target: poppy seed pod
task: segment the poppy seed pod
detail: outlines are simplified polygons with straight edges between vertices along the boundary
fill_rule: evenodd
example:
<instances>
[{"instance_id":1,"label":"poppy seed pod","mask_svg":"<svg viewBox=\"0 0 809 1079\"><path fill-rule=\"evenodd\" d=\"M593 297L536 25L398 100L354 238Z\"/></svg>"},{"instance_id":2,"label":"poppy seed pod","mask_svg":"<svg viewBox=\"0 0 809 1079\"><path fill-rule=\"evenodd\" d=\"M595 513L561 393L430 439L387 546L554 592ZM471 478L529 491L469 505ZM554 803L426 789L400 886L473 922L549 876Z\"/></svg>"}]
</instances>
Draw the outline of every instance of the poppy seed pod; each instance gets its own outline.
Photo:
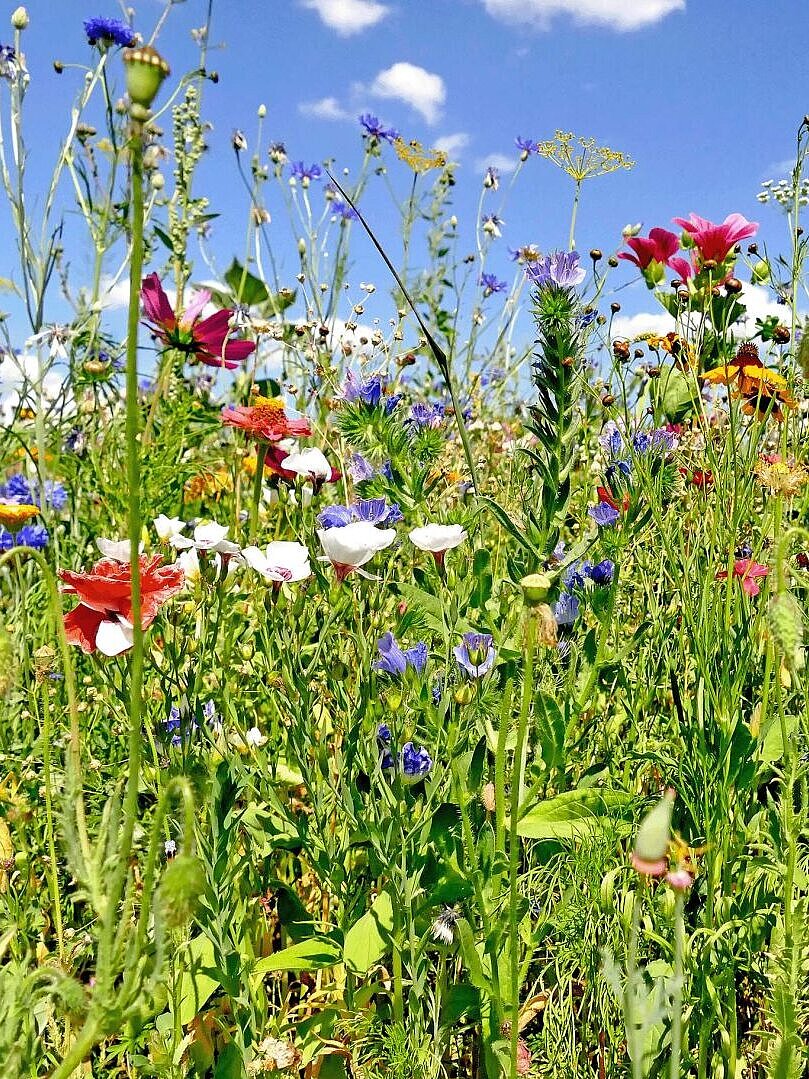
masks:
<instances>
[{"instance_id":1,"label":"poppy seed pod","mask_svg":"<svg viewBox=\"0 0 809 1079\"><path fill-rule=\"evenodd\" d=\"M668 788L660 800L647 814L642 820L637 833L632 859L633 866L639 873L649 876L660 876L668 870L668 852L670 841L671 823L675 792Z\"/></svg>"},{"instance_id":2,"label":"poppy seed pod","mask_svg":"<svg viewBox=\"0 0 809 1079\"><path fill-rule=\"evenodd\" d=\"M773 331L773 340L779 344L787 344L790 340L791 334L788 327L781 325L777 325Z\"/></svg>"},{"instance_id":3,"label":"poppy seed pod","mask_svg":"<svg viewBox=\"0 0 809 1079\"><path fill-rule=\"evenodd\" d=\"M525 603L530 606L535 606L546 600L552 583L550 578L545 573L535 573L523 577L520 582Z\"/></svg>"},{"instance_id":4,"label":"poppy seed pod","mask_svg":"<svg viewBox=\"0 0 809 1079\"><path fill-rule=\"evenodd\" d=\"M604 407L608 407L614 404L615 400L614 395L607 393L602 396L601 402Z\"/></svg>"},{"instance_id":5,"label":"poppy seed pod","mask_svg":"<svg viewBox=\"0 0 809 1079\"><path fill-rule=\"evenodd\" d=\"M618 313L621 309L621 305L617 301L611 302L610 308L613 313Z\"/></svg>"},{"instance_id":6,"label":"poppy seed pod","mask_svg":"<svg viewBox=\"0 0 809 1079\"><path fill-rule=\"evenodd\" d=\"M205 888L205 875L201 862L195 856L181 853L165 868L158 892L158 903L166 923L170 928L178 928L186 924L190 920L197 908L199 899Z\"/></svg>"},{"instance_id":7,"label":"poppy seed pod","mask_svg":"<svg viewBox=\"0 0 809 1079\"><path fill-rule=\"evenodd\" d=\"M608 260L608 265L613 268L616 268L618 265L618 259L614 256L610 256Z\"/></svg>"},{"instance_id":8,"label":"poppy seed pod","mask_svg":"<svg viewBox=\"0 0 809 1079\"><path fill-rule=\"evenodd\" d=\"M163 81L170 73L169 65L152 46L145 45L124 50L123 57L126 68L126 88L133 105L145 110L150 109Z\"/></svg>"}]
</instances>

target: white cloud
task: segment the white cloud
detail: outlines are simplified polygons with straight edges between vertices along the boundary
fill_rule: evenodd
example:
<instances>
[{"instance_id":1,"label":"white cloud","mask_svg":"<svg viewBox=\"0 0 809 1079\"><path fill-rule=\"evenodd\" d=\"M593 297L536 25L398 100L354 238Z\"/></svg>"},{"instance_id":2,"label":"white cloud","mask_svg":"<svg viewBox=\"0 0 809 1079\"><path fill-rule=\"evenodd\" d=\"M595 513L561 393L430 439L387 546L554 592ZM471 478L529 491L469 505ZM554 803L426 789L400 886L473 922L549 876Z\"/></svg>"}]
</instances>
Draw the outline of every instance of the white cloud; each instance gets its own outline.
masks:
<instances>
[{"instance_id":1,"label":"white cloud","mask_svg":"<svg viewBox=\"0 0 809 1079\"><path fill-rule=\"evenodd\" d=\"M437 122L446 97L444 82L440 76L408 62L396 62L389 68L379 72L370 88L371 93L381 98L394 99L404 102L420 113L429 124Z\"/></svg>"},{"instance_id":2,"label":"white cloud","mask_svg":"<svg viewBox=\"0 0 809 1079\"><path fill-rule=\"evenodd\" d=\"M740 298L746 308L746 314L743 320L734 327L734 337L751 337L756 331L756 319L765 319L773 314L783 321L789 321L786 317L789 309L775 301L768 289L762 286L744 284ZM612 322L612 336L631 339L645 333L665 334L675 329L675 320L663 310L616 316Z\"/></svg>"},{"instance_id":3,"label":"white cloud","mask_svg":"<svg viewBox=\"0 0 809 1079\"><path fill-rule=\"evenodd\" d=\"M450 160L457 160L468 145L470 141L470 136L464 132L459 132L438 138L434 143L434 148L444 152Z\"/></svg>"},{"instance_id":4,"label":"white cloud","mask_svg":"<svg viewBox=\"0 0 809 1079\"><path fill-rule=\"evenodd\" d=\"M343 36L349 36L374 26L388 14L389 8L376 0L302 0L303 6L317 13L325 25Z\"/></svg>"},{"instance_id":5,"label":"white cloud","mask_svg":"<svg viewBox=\"0 0 809 1079\"><path fill-rule=\"evenodd\" d=\"M315 101L301 103L298 107L299 112L303 115L323 120L338 121L346 120L351 118L350 114L341 106L337 98L330 96Z\"/></svg>"},{"instance_id":6,"label":"white cloud","mask_svg":"<svg viewBox=\"0 0 809 1079\"><path fill-rule=\"evenodd\" d=\"M654 24L673 12L685 9L685 0L482 0L489 15L513 22L535 26L541 29L547 29L556 15L569 15L578 23L602 26L619 31L631 31Z\"/></svg>"},{"instance_id":7,"label":"white cloud","mask_svg":"<svg viewBox=\"0 0 809 1079\"><path fill-rule=\"evenodd\" d=\"M509 155L495 152L487 155L476 162L476 169L483 174L488 168L493 168L502 173L509 173L515 170L517 163L517 157L513 155Z\"/></svg>"}]
</instances>

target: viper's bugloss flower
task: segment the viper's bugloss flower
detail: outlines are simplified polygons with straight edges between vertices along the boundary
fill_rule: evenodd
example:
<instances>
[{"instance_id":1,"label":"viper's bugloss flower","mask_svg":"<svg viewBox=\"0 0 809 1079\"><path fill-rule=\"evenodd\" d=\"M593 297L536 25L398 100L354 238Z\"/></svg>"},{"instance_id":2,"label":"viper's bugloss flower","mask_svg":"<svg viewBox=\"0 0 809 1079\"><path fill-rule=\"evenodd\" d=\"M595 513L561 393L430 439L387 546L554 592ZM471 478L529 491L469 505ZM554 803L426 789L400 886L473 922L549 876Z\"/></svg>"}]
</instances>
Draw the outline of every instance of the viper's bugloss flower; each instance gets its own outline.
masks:
<instances>
[{"instance_id":1,"label":"viper's bugloss flower","mask_svg":"<svg viewBox=\"0 0 809 1079\"><path fill-rule=\"evenodd\" d=\"M118 19L102 17L94 17L84 21L84 30L90 45L98 44L101 48L115 45L123 47L131 47L135 42L135 34L130 26Z\"/></svg>"},{"instance_id":2,"label":"viper's bugloss flower","mask_svg":"<svg viewBox=\"0 0 809 1079\"><path fill-rule=\"evenodd\" d=\"M428 657L427 646L423 641L406 650L401 649L392 632L388 631L376 642L381 658L372 665L375 670L386 673L392 677L399 677L405 674L409 667L419 675L424 669Z\"/></svg>"},{"instance_id":3,"label":"viper's bugloss flower","mask_svg":"<svg viewBox=\"0 0 809 1079\"><path fill-rule=\"evenodd\" d=\"M353 372L348 371L342 390L342 398L349 402L359 401L371 408L375 408L380 402L383 396L384 388L381 376L376 374L365 380L359 379Z\"/></svg>"},{"instance_id":4,"label":"viper's bugloss flower","mask_svg":"<svg viewBox=\"0 0 809 1079\"><path fill-rule=\"evenodd\" d=\"M221 412L221 420L224 425L240 429L250 438L260 442L276 443L291 437L306 436L311 434L311 428L306 418L289 418L286 414L284 403L281 399L256 396L250 406L226 406Z\"/></svg>"},{"instance_id":5,"label":"viper's bugloss flower","mask_svg":"<svg viewBox=\"0 0 809 1079\"><path fill-rule=\"evenodd\" d=\"M615 572L615 564L609 559L605 559L594 565L587 567L585 571L587 576L598 586L606 586L612 583Z\"/></svg>"},{"instance_id":6,"label":"viper's bugloss flower","mask_svg":"<svg viewBox=\"0 0 809 1079\"><path fill-rule=\"evenodd\" d=\"M379 119L374 115L366 112L359 117L359 122L363 130L364 135L379 141L383 140L392 143L400 137L398 131L390 127L385 127Z\"/></svg>"},{"instance_id":7,"label":"viper's bugloss flower","mask_svg":"<svg viewBox=\"0 0 809 1079\"><path fill-rule=\"evenodd\" d=\"M719 264L723 263L737 243L756 234L759 227L759 223L748 221L741 213L733 213L727 216L723 223L714 223L691 212L688 219L675 218L674 223L678 224L689 235L694 246L698 249L703 262L712 260Z\"/></svg>"},{"instance_id":8,"label":"viper's bugloss flower","mask_svg":"<svg viewBox=\"0 0 809 1079\"><path fill-rule=\"evenodd\" d=\"M562 591L553 607L553 612L556 623L560 627L572 626L580 614L580 601L572 592L566 591Z\"/></svg>"},{"instance_id":9,"label":"viper's bugloss flower","mask_svg":"<svg viewBox=\"0 0 809 1079\"><path fill-rule=\"evenodd\" d=\"M15 541L16 545L30 547L37 550L41 550L45 548L49 541L49 532L45 526L37 524L27 524L16 533Z\"/></svg>"},{"instance_id":10,"label":"viper's bugloss flower","mask_svg":"<svg viewBox=\"0 0 809 1079\"><path fill-rule=\"evenodd\" d=\"M406 422L417 429L426 428L437 429L443 425L445 417L443 405L424 402L417 402L411 406L410 414Z\"/></svg>"},{"instance_id":11,"label":"viper's bugloss flower","mask_svg":"<svg viewBox=\"0 0 809 1079\"><path fill-rule=\"evenodd\" d=\"M376 738L380 745L389 745L392 740L392 733L389 727L385 722L378 725Z\"/></svg>"},{"instance_id":12,"label":"viper's bugloss flower","mask_svg":"<svg viewBox=\"0 0 809 1079\"><path fill-rule=\"evenodd\" d=\"M491 634L481 633L471 631L464 634L462 638L462 643L453 649L453 653L458 663L469 676L474 679L479 679L491 670L494 664L496 654Z\"/></svg>"},{"instance_id":13,"label":"viper's bugloss flower","mask_svg":"<svg viewBox=\"0 0 809 1079\"><path fill-rule=\"evenodd\" d=\"M508 290L508 282L498 279L495 274L483 272L480 277L479 284L483 287L484 295L490 295L496 293L504 292Z\"/></svg>"},{"instance_id":14,"label":"viper's bugloss flower","mask_svg":"<svg viewBox=\"0 0 809 1079\"><path fill-rule=\"evenodd\" d=\"M586 272L580 261L580 257L577 251L556 251L531 262L526 262L525 271L531 282L541 288L552 287L566 288L578 286L586 278Z\"/></svg>"},{"instance_id":15,"label":"viper's bugloss flower","mask_svg":"<svg viewBox=\"0 0 809 1079\"><path fill-rule=\"evenodd\" d=\"M749 557L736 559L733 566L733 576L741 581L742 589L748 596L753 597L757 596L761 589L758 581L768 576L770 571L768 567L755 561ZM721 571L716 574L716 579L725 579L729 576L727 571Z\"/></svg>"},{"instance_id":16,"label":"viper's bugloss flower","mask_svg":"<svg viewBox=\"0 0 809 1079\"><path fill-rule=\"evenodd\" d=\"M314 163L307 168L302 161L295 161L290 168L290 174L291 178L299 182L304 186L308 186L310 182L321 178L323 173L321 167Z\"/></svg>"},{"instance_id":17,"label":"viper's bugloss flower","mask_svg":"<svg viewBox=\"0 0 809 1079\"><path fill-rule=\"evenodd\" d=\"M370 481L376 474L374 467L362 454L355 452L351 456L348 468L349 475L354 482L358 484Z\"/></svg>"},{"instance_id":18,"label":"viper's bugloss flower","mask_svg":"<svg viewBox=\"0 0 809 1079\"><path fill-rule=\"evenodd\" d=\"M61 571L59 575L67 592L78 595L79 604L63 618L68 641L89 655L97 650L111 657L131 648L133 638L131 569L130 564L103 558L88 572ZM155 619L162 604L182 589L185 579L183 569L177 565L163 565L161 555L152 557L140 556L141 610L141 629L146 630Z\"/></svg>"},{"instance_id":19,"label":"viper's bugloss flower","mask_svg":"<svg viewBox=\"0 0 809 1079\"><path fill-rule=\"evenodd\" d=\"M406 742L402 748L399 758L399 763L402 781L408 786L419 782L429 774L433 766L433 760L424 748L416 749L412 742Z\"/></svg>"},{"instance_id":20,"label":"viper's bugloss flower","mask_svg":"<svg viewBox=\"0 0 809 1079\"><path fill-rule=\"evenodd\" d=\"M156 273L152 273L143 280L141 297L149 329L167 348L173 348L210 366L236 369L243 360L255 351L256 345L252 341L230 339L233 309L225 308L203 319L199 316L212 297L208 290L198 291L180 314L173 309Z\"/></svg>"}]
</instances>

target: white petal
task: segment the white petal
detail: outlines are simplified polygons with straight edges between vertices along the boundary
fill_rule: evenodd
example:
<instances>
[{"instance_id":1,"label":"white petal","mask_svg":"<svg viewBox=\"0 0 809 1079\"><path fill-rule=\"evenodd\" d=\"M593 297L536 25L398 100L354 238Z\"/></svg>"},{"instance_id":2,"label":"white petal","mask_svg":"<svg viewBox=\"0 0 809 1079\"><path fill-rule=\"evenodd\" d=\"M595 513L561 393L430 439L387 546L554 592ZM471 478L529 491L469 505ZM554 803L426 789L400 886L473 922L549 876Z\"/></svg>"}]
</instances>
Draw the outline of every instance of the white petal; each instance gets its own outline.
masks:
<instances>
[{"instance_id":1,"label":"white petal","mask_svg":"<svg viewBox=\"0 0 809 1079\"><path fill-rule=\"evenodd\" d=\"M133 627L129 626L123 622L115 621L101 621L96 636L96 647L103 654L111 657L122 653L132 647L133 641Z\"/></svg>"}]
</instances>

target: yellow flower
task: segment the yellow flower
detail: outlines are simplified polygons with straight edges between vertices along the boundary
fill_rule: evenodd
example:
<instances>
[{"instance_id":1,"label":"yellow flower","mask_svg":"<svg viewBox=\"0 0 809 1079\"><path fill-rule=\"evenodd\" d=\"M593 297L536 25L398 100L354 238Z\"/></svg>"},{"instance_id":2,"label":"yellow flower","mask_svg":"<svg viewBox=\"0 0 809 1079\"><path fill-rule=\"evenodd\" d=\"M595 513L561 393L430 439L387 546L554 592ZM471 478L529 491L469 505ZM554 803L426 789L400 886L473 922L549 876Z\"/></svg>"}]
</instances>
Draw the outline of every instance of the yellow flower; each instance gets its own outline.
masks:
<instances>
[{"instance_id":1,"label":"yellow flower","mask_svg":"<svg viewBox=\"0 0 809 1079\"><path fill-rule=\"evenodd\" d=\"M447 163L447 156L443 151L433 150L425 151L421 144L416 140L411 140L409 144L400 137L395 140L393 145L397 155L403 161L417 174L429 171L435 168L444 168Z\"/></svg>"},{"instance_id":2,"label":"yellow flower","mask_svg":"<svg viewBox=\"0 0 809 1079\"><path fill-rule=\"evenodd\" d=\"M677 333L671 332L663 336L650 333L639 336L638 340L644 340L651 350L666 352L689 367L696 362L696 351L693 345Z\"/></svg>"},{"instance_id":3,"label":"yellow flower","mask_svg":"<svg viewBox=\"0 0 809 1079\"><path fill-rule=\"evenodd\" d=\"M610 173L620 169L631 169L635 162L619 151L615 151L606 146L597 146L594 139L589 137L575 137L573 133L557 130L553 139L547 140L538 144L537 149L538 154L553 162L579 184L588 178Z\"/></svg>"},{"instance_id":4,"label":"yellow flower","mask_svg":"<svg viewBox=\"0 0 809 1079\"><path fill-rule=\"evenodd\" d=\"M28 521L34 517L38 516L40 512L39 507L28 504L6 503L0 503L0 525L8 529L15 529Z\"/></svg>"},{"instance_id":5,"label":"yellow flower","mask_svg":"<svg viewBox=\"0 0 809 1079\"><path fill-rule=\"evenodd\" d=\"M217 470L198 474L187 481L185 485L186 496L193 501L208 497L218 497L228 488L230 481L230 474L224 469Z\"/></svg>"},{"instance_id":6,"label":"yellow flower","mask_svg":"<svg viewBox=\"0 0 809 1079\"><path fill-rule=\"evenodd\" d=\"M772 459L760 458L754 468L754 472L763 486L776 493L789 497L799 494L809 478L809 474L804 466L786 462L777 458Z\"/></svg>"}]
</instances>

